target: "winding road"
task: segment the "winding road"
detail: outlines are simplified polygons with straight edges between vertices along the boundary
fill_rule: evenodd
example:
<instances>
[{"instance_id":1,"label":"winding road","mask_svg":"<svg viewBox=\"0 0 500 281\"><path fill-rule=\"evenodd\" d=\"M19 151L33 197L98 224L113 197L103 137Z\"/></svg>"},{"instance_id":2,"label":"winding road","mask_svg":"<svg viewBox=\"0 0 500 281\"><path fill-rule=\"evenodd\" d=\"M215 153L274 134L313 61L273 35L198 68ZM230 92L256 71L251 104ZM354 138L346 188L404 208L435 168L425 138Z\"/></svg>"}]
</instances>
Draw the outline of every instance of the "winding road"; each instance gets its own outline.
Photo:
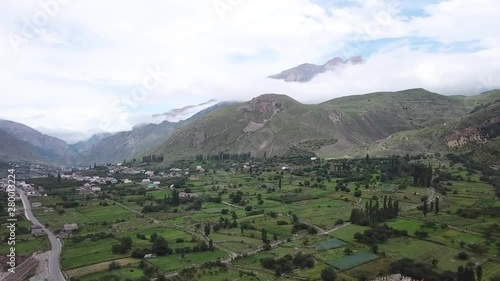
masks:
<instances>
[{"instance_id":1,"label":"winding road","mask_svg":"<svg viewBox=\"0 0 500 281\"><path fill-rule=\"evenodd\" d=\"M34 224L42 226L43 230L47 235L49 239L51 245L51 249L48 262L48 271L52 281L66 281L61 271L60 260L60 254L62 249L62 245L60 241L52 231L47 228L37 220L37 218L33 215L30 202L23 190L17 189L18 192L22 200L25 212L26 218Z\"/></svg>"}]
</instances>

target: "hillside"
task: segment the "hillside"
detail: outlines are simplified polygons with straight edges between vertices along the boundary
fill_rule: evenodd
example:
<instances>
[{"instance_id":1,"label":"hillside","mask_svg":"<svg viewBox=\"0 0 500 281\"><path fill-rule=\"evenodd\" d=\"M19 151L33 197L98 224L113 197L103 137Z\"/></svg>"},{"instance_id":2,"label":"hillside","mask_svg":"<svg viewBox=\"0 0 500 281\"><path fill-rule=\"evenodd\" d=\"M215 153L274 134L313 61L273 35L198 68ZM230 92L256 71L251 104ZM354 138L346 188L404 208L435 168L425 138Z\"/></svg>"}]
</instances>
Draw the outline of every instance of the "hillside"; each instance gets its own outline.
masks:
<instances>
[{"instance_id":1,"label":"hillside","mask_svg":"<svg viewBox=\"0 0 500 281\"><path fill-rule=\"evenodd\" d=\"M249 152L258 156L271 156L294 152L312 153L325 157L341 157L355 155L367 150L373 150L373 145L378 141L386 139L399 132L410 134L419 130L455 121L469 112L481 101L493 100L497 95L491 93L472 98L453 96L444 96L421 89L414 89L398 92L388 92L338 98L316 105L301 104L287 96L271 94L263 95L244 103L235 104L213 112L205 117L182 128L156 150L154 154L162 154L171 160L201 154L224 152L239 153ZM420 150L421 146L416 144L414 151Z\"/></svg>"},{"instance_id":2,"label":"hillside","mask_svg":"<svg viewBox=\"0 0 500 281\"><path fill-rule=\"evenodd\" d=\"M467 114L450 122L436 125L417 130L405 131L392 135L385 139L378 141L367 149L368 153L380 155L413 153L428 152L441 152L446 151L460 153L471 153L473 158L484 163L495 164L499 164L500 154L500 91L493 95L478 96L479 101L486 97L489 100L499 98L495 101L489 101L482 105L478 106ZM359 151L356 153L358 156L367 151Z\"/></svg>"},{"instance_id":3,"label":"hillside","mask_svg":"<svg viewBox=\"0 0 500 281\"><path fill-rule=\"evenodd\" d=\"M37 162L38 161L42 161L42 157L36 153L32 147L28 143L18 139L4 131L0 130L0 159L7 161L12 160L21 160Z\"/></svg>"},{"instance_id":4,"label":"hillside","mask_svg":"<svg viewBox=\"0 0 500 281\"><path fill-rule=\"evenodd\" d=\"M33 152L41 158L44 162L61 164L66 165L78 161L78 157L71 152L67 143L62 140L42 133L25 125L11 121L5 120L0 120L0 129L15 138L28 144Z\"/></svg>"},{"instance_id":5,"label":"hillside","mask_svg":"<svg viewBox=\"0 0 500 281\"><path fill-rule=\"evenodd\" d=\"M178 122L174 122L164 121L159 124L151 124L136 126L131 130L121 132L111 135L90 143L86 141L85 145L78 144L71 147L81 159L80 163L84 165L90 165L94 163L121 163L125 158L129 160L138 155L152 150L169 138L177 129L194 121L217 109L222 108L231 103L221 102L202 110L189 118Z\"/></svg>"}]
</instances>

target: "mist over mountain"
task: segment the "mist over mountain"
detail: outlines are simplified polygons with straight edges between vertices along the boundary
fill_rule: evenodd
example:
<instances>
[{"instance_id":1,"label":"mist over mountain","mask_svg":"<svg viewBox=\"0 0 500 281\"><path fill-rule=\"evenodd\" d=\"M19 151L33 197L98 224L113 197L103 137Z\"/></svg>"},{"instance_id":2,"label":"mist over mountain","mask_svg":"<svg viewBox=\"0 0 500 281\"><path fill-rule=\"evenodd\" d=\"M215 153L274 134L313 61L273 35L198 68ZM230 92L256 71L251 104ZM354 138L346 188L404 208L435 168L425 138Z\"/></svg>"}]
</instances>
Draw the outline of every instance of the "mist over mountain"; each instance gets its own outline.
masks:
<instances>
[{"instance_id":1,"label":"mist over mountain","mask_svg":"<svg viewBox=\"0 0 500 281\"><path fill-rule=\"evenodd\" d=\"M191 105L176 109L173 109L165 113L153 115L154 121L159 122L167 121L172 122L177 122L189 118L197 113L214 105L218 103L217 99L212 99L208 101L200 104L195 105Z\"/></svg>"}]
</instances>

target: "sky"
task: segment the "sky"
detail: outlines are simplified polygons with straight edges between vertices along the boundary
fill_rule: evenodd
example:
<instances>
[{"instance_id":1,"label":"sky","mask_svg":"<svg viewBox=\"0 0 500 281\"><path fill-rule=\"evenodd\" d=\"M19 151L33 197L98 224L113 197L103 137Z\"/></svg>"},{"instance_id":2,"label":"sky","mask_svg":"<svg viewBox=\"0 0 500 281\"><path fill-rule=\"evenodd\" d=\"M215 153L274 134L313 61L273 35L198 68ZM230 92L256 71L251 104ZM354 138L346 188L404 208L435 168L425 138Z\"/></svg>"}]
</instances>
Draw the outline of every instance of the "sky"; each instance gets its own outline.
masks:
<instances>
[{"instance_id":1,"label":"sky","mask_svg":"<svg viewBox=\"0 0 500 281\"><path fill-rule=\"evenodd\" d=\"M72 143L89 137L96 132L129 130L138 123L147 122L152 115L214 99L221 101L232 100L244 101L265 93L287 94L302 103L317 103L341 96L381 91L394 91L412 88L421 88L447 95L472 95L500 87L500 32L498 28L500 13L500 0L421 0L417 1L389 0L155 0L129 1L107 0L1 0L0 5L0 81L2 86L0 118L19 122ZM266 77L303 63L322 64L334 57L348 58L362 54L367 63L319 75L307 83L288 83Z\"/></svg>"}]
</instances>

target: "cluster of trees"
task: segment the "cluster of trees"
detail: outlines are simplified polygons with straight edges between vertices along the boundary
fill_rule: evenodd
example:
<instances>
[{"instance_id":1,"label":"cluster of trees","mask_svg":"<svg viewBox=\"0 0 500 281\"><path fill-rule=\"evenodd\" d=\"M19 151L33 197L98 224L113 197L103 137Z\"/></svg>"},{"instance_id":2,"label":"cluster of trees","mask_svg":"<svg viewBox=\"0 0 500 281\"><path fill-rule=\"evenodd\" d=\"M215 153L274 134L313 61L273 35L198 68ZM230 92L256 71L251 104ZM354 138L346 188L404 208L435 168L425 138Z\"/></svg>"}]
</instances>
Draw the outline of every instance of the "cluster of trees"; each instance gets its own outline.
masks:
<instances>
[{"instance_id":1,"label":"cluster of trees","mask_svg":"<svg viewBox=\"0 0 500 281\"><path fill-rule=\"evenodd\" d=\"M412 165L413 174L412 172L414 186L426 187L430 187L432 183L432 179L433 171L432 167L430 164L426 166L420 163L416 164Z\"/></svg>"},{"instance_id":2,"label":"cluster of trees","mask_svg":"<svg viewBox=\"0 0 500 281\"><path fill-rule=\"evenodd\" d=\"M455 281L455 273L450 271L446 271L441 274L435 271L433 266L429 264L414 262L413 260L406 258L393 262L391 265L391 271L394 273L399 273L405 276L411 277L416 280L435 281Z\"/></svg>"},{"instance_id":3,"label":"cluster of trees","mask_svg":"<svg viewBox=\"0 0 500 281\"><path fill-rule=\"evenodd\" d=\"M244 161L250 159L251 157L251 153L232 153L234 154L221 152L217 154L210 154L206 155L200 154L196 155L196 160L199 161L204 161L206 160L211 161L232 160L240 160Z\"/></svg>"},{"instance_id":4,"label":"cluster of trees","mask_svg":"<svg viewBox=\"0 0 500 281\"><path fill-rule=\"evenodd\" d=\"M129 237L124 237L119 239L119 243L117 244L113 244L112 247L112 252L115 254L124 254L129 250L132 248L133 242L131 238Z\"/></svg>"},{"instance_id":5,"label":"cluster of trees","mask_svg":"<svg viewBox=\"0 0 500 281\"><path fill-rule=\"evenodd\" d=\"M380 226L376 226L366 230L362 233L356 232L354 235L354 239L361 243L373 245L373 244L386 242L390 238L396 237L407 236L408 234L407 230L398 230L388 226L389 225L385 224Z\"/></svg>"},{"instance_id":6,"label":"cluster of trees","mask_svg":"<svg viewBox=\"0 0 500 281\"><path fill-rule=\"evenodd\" d=\"M180 200L179 193L175 188L172 192L172 197L168 197L165 195L163 199L159 199L157 205L144 206L142 210L143 213L158 212L163 211L168 209L168 206L172 206L175 207L179 206L181 202ZM198 198L194 199L191 205L186 208L187 211L194 210L201 210L202 206L202 200Z\"/></svg>"},{"instance_id":7,"label":"cluster of trees","mask_svg":"<svg viewBox=\"0 0 500 281\"><path fill-rule=\"evenodd\" d=\"M78 243L87 240L89 240L93 242L109 238L115 238L115 236L113 233L99 232L97 233L92 233L84 235L80 235L72 236L72 238L71 238L74 243Z\"/></svg>"},{"instance_id":8,"label":"cluster of trees","mask_svg":"<svg viewBox=\"0 0 500 281\"><path fill-rule=\"evenodd\" d=\"M422 199L423 205L417 208L420 210L421 210L425 218L429 212L433 212L437 215L439 213L440 209L440 204L439 206L440 201L439 198L436 198L435 201L430 203L430 208L428 202L427 197L423 197Z\"/></svg>"},{"instance_id":9,"label":"cluster of trees","mask_svg":"<svg viewBox=\"0 0 500 281\"><path fill-rule=\"evenodd\" d=\"M436 272L434 268L437 264L437 259L432 265L416 262L410 259L405 258L391 263L391 272L398 273L410 277L416 280L437 281L482 281L483 273L482 265L475 266L475 263L469 263L465 266L458 266L457 272L449 271L445 271L441 273ZM495 281L495 278L490 279Z\"/></svg>"},{"instance_id":10,"label":"cluster of trees","mask_svg":"<svg viewBox=\"0 0 500 281\"><path fill-rule=\"evenodd\" d=\"M162 203L154 206L144 206L141 212L144 213L158 212L163 211L168 209L168 207L167 205Z\"/></svg>"},{"instance_id":11,"label":"cluster of trees","mask_svg":"<svg viewBox=\"0 0 500 281\"><path fill-rule=\"evenodd\" d=\"M374 204L372 200L366 203L364 210L354 209L351 211L350 220L353 224L363 225L365 226L370 225L374 225L383 222L387 220L396 218L400 212L399 203L397 200L393 202L391 197L384 196L382 208L377 199Z\"/></svg>"},{"instance_id":12,"label":"cluster of trees","mask_svg":"<svg viewBox=\"0 0 500 281\"><path fill-rule=\"evenodd\" d=\"M214 232L218 232L221 229L228 229L237 228L238 226L238 224L236 220L237 218L236 214L233 210L232 215L232 221L228 220L230 219L226 217L220 217L219 219L219 223L213 225Z\"/></svg>"},{"instance_id":13,"label":"cluster of trees","mask_svg":"<svg viewBox=\"0 0 500 281\"><path fill-rule=\"evenodd\" d=\"M214 250L213 242L210 239L208 246L205 242L201 242L191 247L187 246L185 247L181 247L173 249L169 247L167 242L163 238L159 239L156 239L151 248L137 248L132 251L132 258L143 258L147 254L153 253L160 256L168 255L174 253L179 254L194 253L210 251Z\"/></svg>"},{"instance_id":14,"label":"cluster of trees","mask_svg":"<svg viewBox=\"0 0 500 281\"><path fill-rule=\"evenodd\" d=\"M457 209L456 214L462 217L474 219L480 216L495 217L496 217L500 216L500 207L498 206L487 206L485 207L469 207L465 209L459 208L461 209Z\"/></svg>"},{"instance_id":15,"label":"cluster of trees","mask_svg":"<svg viewBox=\"0 0 500 281\"><path fill-rule=\"evenodd\" d=\"M142 161L148 163L148 164L152 162L162 162L164 159L163 155L157 155L159 156L152 154L154 155L143 156Z\"/></svg>"},{"instance_id":16,"label":"cluster of trees","mask_svg":"<svg viewBox=\"0 0 500 281\"><path fill-rule=\"evenodd\" d=\"M313 255L306 255L300 252L293 257L288 254L283 257L278 259L268 258L262 258L260 261L262 267L275 271L276 276L280 276L283 274L289 273L296 269L314 268L315 262Z\"/></svg>"}]
</instances>

